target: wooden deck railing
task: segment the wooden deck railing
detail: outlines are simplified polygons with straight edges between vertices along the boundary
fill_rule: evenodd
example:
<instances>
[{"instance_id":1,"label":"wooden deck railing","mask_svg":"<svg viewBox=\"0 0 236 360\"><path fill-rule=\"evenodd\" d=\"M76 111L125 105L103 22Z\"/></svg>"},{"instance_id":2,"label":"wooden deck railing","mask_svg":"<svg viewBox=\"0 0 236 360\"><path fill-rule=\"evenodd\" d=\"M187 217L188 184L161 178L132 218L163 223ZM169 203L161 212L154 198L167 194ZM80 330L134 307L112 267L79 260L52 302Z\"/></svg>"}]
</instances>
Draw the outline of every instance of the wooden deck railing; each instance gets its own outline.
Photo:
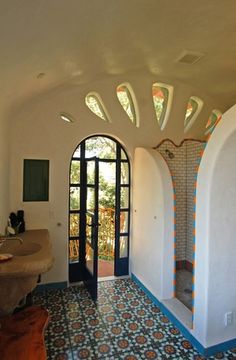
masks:
<instances>
[{"instance_id":1,"label":"wooden deck railing","mask_svg":"<svg viewBox=\"0 0 236 360\"><path fill-rule=\"evenodd\" d=\"M114 260L115 235L115 210L110 208L100 208L99 211L99 224L100 222L98 237L98 254L99 258L107 260Z\"/></svg>"},{"instance_id":2,"label":"wooden deck railing","mask_svg":"<svg viewBox=\"0 0 236 360\"><path fill-rule=\"evenodd\" d=\"M98 252L99 258L109 260L114 260L115 235L115 210L111 208L99 208L99 224L102 224L99 226L98 241ZM74 261L78 260L79 256L79 240L69 240L69 257L70 261ZM71 224L71 228L78 227L77 220L75 217L76 224ZM123 219L121 216L121 222ZM73 223L73 217L72 220Z\"/></svg>"},{"instance_id":3,"label":"wooden deck railing","mask_svg":"<svg viewBox=\"0 0 236 360\"><path fill-rule=\"evenodd\" d=\"M69 243L69 260L73 262L74 261L78 261L79 257L79 240L70 240Z\"/></svg>"}]
</instances>

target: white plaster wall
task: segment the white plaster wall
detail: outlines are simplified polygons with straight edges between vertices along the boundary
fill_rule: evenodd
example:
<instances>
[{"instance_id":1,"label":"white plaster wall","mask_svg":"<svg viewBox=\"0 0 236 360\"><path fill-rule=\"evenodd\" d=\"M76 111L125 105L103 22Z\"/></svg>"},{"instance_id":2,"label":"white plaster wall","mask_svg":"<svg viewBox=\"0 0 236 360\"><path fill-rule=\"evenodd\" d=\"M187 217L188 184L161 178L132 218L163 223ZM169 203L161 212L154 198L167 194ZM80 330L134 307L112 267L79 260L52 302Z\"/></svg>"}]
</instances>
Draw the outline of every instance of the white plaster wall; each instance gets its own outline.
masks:
<instances>
[{"instance_id":1,"label":"white plaster wall","mask_svg":"<svg viewBox=\"0 0 236 360\"><path fill-rule=\"evenodd\" d=\"M235 209L236 195L236 105L224 114L221 121L216 128L209 141L205 151L200 165L197 188L196 237L196 262L195 297L194 334L203 345L208 347L229 340L236 338L236 288L235 284L236 272L236 248L235 244L236 222L236 213ZM225 313L229 311L233 311L233 324L225 328L224 319Z\"/></svg>"},{"instance_id":2,"label":"white plaster wall","mask_svg":"<svg viewBox=\"0 0 236 360\"><path fill-rule=\"evenodd\" d=\"M98 78L85 83L79 80L55 85L55 88L47 91L43 84L44 80L38 82L38 93L31 93L32 97L25 99L11 107L9 115L5 120L10 122L10 181L9 185L10 199L10 211L14 211L21 209L25 210L26 229L33 228L46 227L50 229L55 258L55 264L52 270L43 277L44 282L66 281L68 277L67 250L68 222L68 199L69 165L72 153L81 140L88 136L96 134L111 135L121 142L128 152L132 164L132 159L135 147L139 146L151 148L159 143L163 137L170 137L178 143L183 138L183 121L188 99L193 92L192 88L184 84L174 83L174 97L169 121L165 129L161 131L156 120L150 90L153 82L157 80L151 73L148 77L130 72L129 76L125 74L110 77L98 76ZM50 159L50 190L48 203L22 203L22 166L24 158L41 159ZM139 106L140 120L140 125L137 129L131 122L117 100L116 91L117 85L128 81L132 85ZM99 93L111 118L112 123L106 123L88 110L84 102L85 96L89 91L95 91ZM75 117L75 122L71 124L63 123L59 118L59 114L62 110ZM210 111L214 103L209 99L204 97L207 106L205 112ZM202 125L196 124L200 131ZM164 78L157 79L166 82ZM191 129L188 136L191 136ZM61 222L61 226L56 225Z\"/></svg>"},{"instance_id":3,"label":"white plaster wall","mask_svg":"<svg viewBox=\"0 0 236 360\"><path fill-rule=\"evenodd\" d=\"M68 232L69 176L70 159L76 147L85 137L95 134L111 135L122 143L127 151L132 164L133 149L142 136L142 128L137 129L125 115L113 123L106 123L88 110L84 103L84 96L73 91L69 94L53 94L38 99L22 108L11 117L11 135L14 141L10 142L10 208L12 212L22 208L25 212L26 229L48 228L51 236L55 261L53 268L41 278L44 283L68 281ZM49 202L22 202L23 178L23 159L49 159L50 165ZM65 110L75 117L76 121L71 124L63 122L59 117L59 112ZM116 105L121 113L120 105Z\"/></svg>"},{"instance_id":4,"label":"white plaster wall","mask_svg":"<svg viewBox=\"0 0 236 360\"><path fill-rule=\"evenodd\" d=\"M131 248L131 271L159 300L173 297L173 271L174 267L173 252L173 191L171 177L167 166L163 158L156 150L140 148L135 149L133 179L133 232Z\"/></svg>"}]
</instances>

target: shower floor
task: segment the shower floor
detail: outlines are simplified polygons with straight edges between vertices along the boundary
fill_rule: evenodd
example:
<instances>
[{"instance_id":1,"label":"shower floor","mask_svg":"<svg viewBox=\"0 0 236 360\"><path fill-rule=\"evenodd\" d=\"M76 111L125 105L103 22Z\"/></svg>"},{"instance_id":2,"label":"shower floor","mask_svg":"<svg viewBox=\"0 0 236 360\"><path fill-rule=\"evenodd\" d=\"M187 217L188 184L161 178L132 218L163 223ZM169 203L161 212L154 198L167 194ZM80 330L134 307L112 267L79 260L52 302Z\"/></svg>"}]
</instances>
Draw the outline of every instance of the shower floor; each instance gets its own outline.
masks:
<instances>
[{"instance_id":1,"label":"shower floor","mask_svg":"<svg viewBox=\"0 0 236 360\"><path fill-rule=\"evenodd\" d=\"M184 270L177 270L176 275L176 298L184 304L188 309L192 310L192 274L190 271Z\"/></svg>"}]
</instances>

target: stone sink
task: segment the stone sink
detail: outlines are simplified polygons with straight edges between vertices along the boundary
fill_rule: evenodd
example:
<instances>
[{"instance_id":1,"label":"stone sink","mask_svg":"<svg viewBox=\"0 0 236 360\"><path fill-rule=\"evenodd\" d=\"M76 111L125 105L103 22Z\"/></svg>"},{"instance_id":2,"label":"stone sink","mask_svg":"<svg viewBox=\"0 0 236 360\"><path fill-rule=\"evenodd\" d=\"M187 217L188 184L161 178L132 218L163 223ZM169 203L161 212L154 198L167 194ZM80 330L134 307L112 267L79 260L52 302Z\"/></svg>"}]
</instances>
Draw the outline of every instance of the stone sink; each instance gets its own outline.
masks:
<instances>
[{"instance_id":1,"label":"stone sink","mask_svg":"<svg viewBox=\"0 0 236 360\"><path fill-rule=\"evenodd\" d=\"M19 241L15 240L8 240L10 241L6 241L0 248L0 254L3 253L7 253L11 254L15 257L16 256L26 256L34 254L38 252L42 247L39 243L31 242L23 242L23 244L20 244Z\"/></svg>"},{"instance_id":2,"label":"stone sink","mask_svg":"<svg viewBox=\"0 0 236 360\"><path fill-rule=\"evenodd\" d=\"M5 242L0 248L0 254L12 254L13 258L5 262L0 262L0 317L12 313L22 299L36 287L39 275L48 271L52 266L53 260L51 243L48 230L44 229L38 230L30 230L18 235L23 241L22 245L18 240L10 240Z\"/></svg>"}]
</instances>

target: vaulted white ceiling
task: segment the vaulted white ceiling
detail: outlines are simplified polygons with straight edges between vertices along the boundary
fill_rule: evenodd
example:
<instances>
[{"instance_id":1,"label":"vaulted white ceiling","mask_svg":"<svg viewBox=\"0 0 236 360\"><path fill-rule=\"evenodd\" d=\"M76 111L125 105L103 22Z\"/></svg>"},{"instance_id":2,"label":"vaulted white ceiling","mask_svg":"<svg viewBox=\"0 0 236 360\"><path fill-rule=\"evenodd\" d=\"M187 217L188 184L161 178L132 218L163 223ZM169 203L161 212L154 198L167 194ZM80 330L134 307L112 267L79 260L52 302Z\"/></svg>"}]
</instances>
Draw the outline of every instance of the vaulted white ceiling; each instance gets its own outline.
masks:
<instances>
[{"instance_id":1,"label":"vaulted white ceiling","mask_svg":"<svg viewBox=\"0 0 236 360\"><path fill-rule=\"evenodd\" d=\"M222 112L235 103L236 95L236 0L230 0L177 0L67 0L0 0L0 106L12 107L54 89L61 89L67 86L83 86L89 89L89 84L101 79L111 79L115 77L145 76L168 83L185 84L198 89L211 98ZM197 52L204 55L199 61L191 65L175 61L184 50Z\"/></svg>"}]
</instances>

